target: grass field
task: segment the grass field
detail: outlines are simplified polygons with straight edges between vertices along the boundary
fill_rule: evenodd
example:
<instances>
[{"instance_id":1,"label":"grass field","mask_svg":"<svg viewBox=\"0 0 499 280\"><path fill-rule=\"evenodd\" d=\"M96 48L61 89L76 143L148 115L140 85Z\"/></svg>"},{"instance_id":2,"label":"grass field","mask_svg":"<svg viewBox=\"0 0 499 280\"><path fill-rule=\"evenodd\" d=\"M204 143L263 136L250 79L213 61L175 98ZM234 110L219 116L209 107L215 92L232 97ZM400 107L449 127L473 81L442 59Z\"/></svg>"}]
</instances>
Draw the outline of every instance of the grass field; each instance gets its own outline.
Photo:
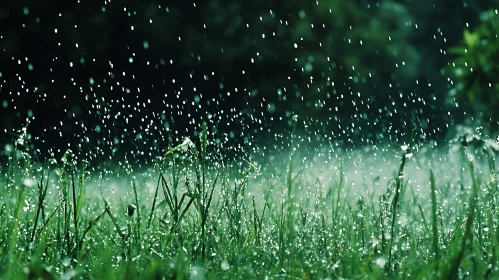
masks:
<instances>
[{"instance_id":1,"label":"grass field","mask_svg":"<svg viewBox=\"0 0 499 280\"><path fill-rule=\"evenodd\" d=\"M411 142L396 154L396 160L379 162L396 162L387 176L378 173L380 166L369 162L368 172L358 173L355 161L374 156L374 150L362 150L356 154L361 159L337 157L323 161L332 167L316 174L314 167L293 152L280 161L274 160L264 166L242 159L229 164L216 161L210 154L205 127L199 142L187 140L166 152L156 165L142 174L132 166L118 165L114 170L94 169L67 151L64 157L44 166L32 161L21 136L8 153L7 164L1 169L0 222L0 275L2 279L379 279L498 279L499 193L494 154L490 149L478 153L474 158L470 147L459 147L451 151L453 161L445 155L423 158L424 150Z\"/></svg>"}]
</instances>

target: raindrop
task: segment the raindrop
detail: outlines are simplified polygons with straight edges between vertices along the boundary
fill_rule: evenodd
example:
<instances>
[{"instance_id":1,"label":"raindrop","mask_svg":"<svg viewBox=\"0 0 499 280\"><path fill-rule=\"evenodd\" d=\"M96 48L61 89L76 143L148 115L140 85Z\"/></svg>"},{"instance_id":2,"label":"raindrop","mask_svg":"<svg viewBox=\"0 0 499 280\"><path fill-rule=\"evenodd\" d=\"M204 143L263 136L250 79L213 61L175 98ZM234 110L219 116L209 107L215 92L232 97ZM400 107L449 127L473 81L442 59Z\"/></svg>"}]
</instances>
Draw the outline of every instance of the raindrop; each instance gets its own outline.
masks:
<instances>
[{"instance_id":1,"label":"raindrop","mask_svg":"<svg viewBox=\"0 0 499 280\"><path fill-rule=\"evenodd\" d=\"M222 260L221 266L222 270L227 271L225 270L229 270L230 266L228 262L229 261L224 260L223 262Z\"/></svg>"},{"instance_id":2,"label":"raindrop","mask_svg":"<svg viewBox=\"0 0 499 280\"><path fill-rule=\"evenodd\" d=\"M382 257L379 257L375 259L374 262L375 264L381 268L385 268L384 267L387 261L386 259Z\"/></svg>"},{"instance_id":3,"label":"raindrop","mask_svg":"<svg viewBox=\"0 0 499 280\"><path fill-rule=\"evenodd\" d=\"M206 279L205 274L205 270L202 266L196 265L194 265L190 270L190 279L193 280L204 280Z\"/></svg>"},{"instance_id":4,"label":"raindrop","mask_svg":"<svg viewBox=\"0 0 499 280\"><path fill-rule=\"evenodd\" d=\"M25 178L23 184L28 187L32 187L36 185L36 181L34 179L30 178Z\"/></svg>"}]
</instances>

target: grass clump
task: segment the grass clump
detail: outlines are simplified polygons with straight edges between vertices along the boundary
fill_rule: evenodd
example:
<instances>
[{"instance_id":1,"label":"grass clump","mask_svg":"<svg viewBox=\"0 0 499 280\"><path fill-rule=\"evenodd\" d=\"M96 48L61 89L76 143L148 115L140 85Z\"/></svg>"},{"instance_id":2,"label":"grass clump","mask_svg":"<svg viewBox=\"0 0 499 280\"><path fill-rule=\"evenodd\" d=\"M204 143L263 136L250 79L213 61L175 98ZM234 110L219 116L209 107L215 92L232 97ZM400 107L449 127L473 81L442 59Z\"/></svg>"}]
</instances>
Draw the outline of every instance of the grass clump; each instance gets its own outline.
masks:
<instances>
[{"instance_id":1,"label":"grass clump","mask_svg":"<svg viewBox=\"0 0 499 280\"><path fill-rule=\"evenodd\" d=\"M415 152L414 133L400 157L400 164L393 177L387 179L386 192L369 191L379 184L366 182L364 195L354 189L345 175L343 160L339 161L337 172L326 175L332 179L326 182L319 178L311 182L300 180L307 172L292 152L285 166L286 171L276 182L252 186L254 176L265 176L266 171L250 161L242 160L233 165L217 162L209 152L208 131L203 123L199 145L188 139L167 151L154 167L155 185L149 186L136 176L130 165L125 166L126 183L119 192L114 192L105 186L104 174L93 170L69 151L47 169L32 161L21 134L8 158L8 163L2 171L2 185L0 205L0 276L6 279L69 279L73 278L106 279L239 279L286 278L319 279L356 278L477 279L498 277L498 238L497 201L499 197L493 152L487 153L488 176L478 170L465 155L461 161L464 171L454 184L459 184L458 193L446 190L447 186L429 167L429 178L420 195L415 193L405 173L411 166ZM91 181L99 187L92 190ZM463 147L463 156L469 152Z\"/></svg>"}]
</instances>

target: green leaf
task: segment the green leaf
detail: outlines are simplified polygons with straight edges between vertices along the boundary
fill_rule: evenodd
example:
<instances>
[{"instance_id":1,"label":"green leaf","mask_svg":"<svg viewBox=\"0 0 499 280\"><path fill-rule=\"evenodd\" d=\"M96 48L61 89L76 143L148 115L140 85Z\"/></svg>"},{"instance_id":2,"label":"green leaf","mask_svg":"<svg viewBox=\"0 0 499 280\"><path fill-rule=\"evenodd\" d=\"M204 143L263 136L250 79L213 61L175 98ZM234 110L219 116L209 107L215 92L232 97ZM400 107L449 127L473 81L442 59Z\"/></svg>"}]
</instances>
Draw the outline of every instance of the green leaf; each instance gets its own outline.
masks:
<instances>
[{"instance_id":1,"label":"green leaf","mask_svg":"<svg viewBox=\"0 0 499 280\"><path fill-rule=\"evenodd\" d=\"M472 33L468 30L466 29L464 32L464 39L466 44L470 47L474 47L477 43L479 41L480 37L478 33Z\"/></svg>"}]
</instances>

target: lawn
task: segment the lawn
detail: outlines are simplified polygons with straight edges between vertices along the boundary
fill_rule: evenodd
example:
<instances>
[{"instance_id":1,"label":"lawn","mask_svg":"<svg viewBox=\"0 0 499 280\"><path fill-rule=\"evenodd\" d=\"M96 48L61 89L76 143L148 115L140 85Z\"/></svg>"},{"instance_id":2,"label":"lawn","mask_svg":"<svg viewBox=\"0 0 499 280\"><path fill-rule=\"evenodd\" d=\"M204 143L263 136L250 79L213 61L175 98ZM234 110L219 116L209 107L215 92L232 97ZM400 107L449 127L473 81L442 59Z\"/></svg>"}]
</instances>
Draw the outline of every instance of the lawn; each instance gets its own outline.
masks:
<instances>
[{"instance_id":1,"label":"lawn","mask_svg":"<svg viewBox=\"0 0 499 280\"><path fill-rule=\"evenodd\" d=\"M493 150L455 145L437 153L433 145L416 143L414 135L403 145L391 145L392 150L373 146L351 152L337 150L320 153L313 159L307 159L299 153L305 146L295 145L282 156L259 160L235 159L230 162L218 161L211 151L205 125L200 140L187 140L171 148L149 168L141 169L130 164L118 164L111 169L94 167L68 151L62 158L43 163L35 163L26 147L24 134L5 152L6 163L1 167L0 224L0 274L2 279L339 279L477 279L498 277L499 231L498 225L499 193Z\"/></svg>"}]
</instances>

